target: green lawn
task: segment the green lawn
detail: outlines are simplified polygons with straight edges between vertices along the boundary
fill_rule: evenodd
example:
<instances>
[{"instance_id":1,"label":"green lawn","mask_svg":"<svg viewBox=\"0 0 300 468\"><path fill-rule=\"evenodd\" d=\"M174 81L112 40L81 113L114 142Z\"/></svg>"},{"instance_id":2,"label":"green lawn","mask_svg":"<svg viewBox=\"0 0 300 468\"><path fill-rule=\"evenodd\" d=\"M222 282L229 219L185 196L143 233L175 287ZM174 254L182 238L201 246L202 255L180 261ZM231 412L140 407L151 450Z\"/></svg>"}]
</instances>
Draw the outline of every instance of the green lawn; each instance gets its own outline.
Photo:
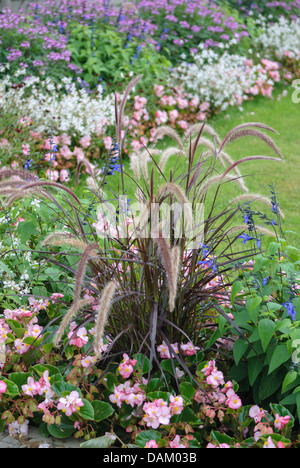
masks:
<instances>
[{"instance_id":1,"label":"green lawn","mask_svg":"<svg viewBox=\"0 0 300 468\"><path fill-rule=\"evenodd\" d=\"M284 157L284 162L266 161L257 161L247 162L239 166L250 192L270 197L270 184L274 184L279 200L281 208L285 215L283 226L288 242L300 249L300 209L300 127L300 105L292 102L291 95L293 90L291 89L287 96L278 98L279 92L275 94L273 100L262 97L245 103L243 112L236 108L221 113L208 122L222 138L235 126L245 122L255 121L264 123L272 127L279 132L279 135L267 132L273 139L281 151ZM263 141L247 136L226 146L226 151L235 160L251 155L258 155L277 156ZM225 183L221 189L221 202L225 207L229 200L241 193L235 183ZM125 182L128 189L128 198L134 198L133 191L134 183L127 177ZM120 179L116 178L110 178L114 190ZM167 171L174 168L175 156L167 167ZM176 145L165 138L163 146ZM182 169L184 163L177 165L178 169L177 176ZM129 163L125 161L125 170L129 172ZM259 207L268 210L268 208L257 205ZM296 233L288 233L292 230Z\"/></svg>"}]
</instances>

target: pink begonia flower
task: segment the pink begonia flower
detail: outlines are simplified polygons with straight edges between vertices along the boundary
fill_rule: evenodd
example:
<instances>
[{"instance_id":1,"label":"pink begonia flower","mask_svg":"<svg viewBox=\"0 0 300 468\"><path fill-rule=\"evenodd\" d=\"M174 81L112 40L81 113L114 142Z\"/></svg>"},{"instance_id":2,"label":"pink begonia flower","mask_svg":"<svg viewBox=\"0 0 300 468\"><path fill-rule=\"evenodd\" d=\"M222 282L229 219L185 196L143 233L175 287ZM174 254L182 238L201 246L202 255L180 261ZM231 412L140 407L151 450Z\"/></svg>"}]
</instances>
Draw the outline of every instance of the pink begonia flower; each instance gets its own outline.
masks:
<instances>
[{"instance_id":1,"label":"pink begonia flower","mask_svg":"<svg viewBox=\"0 0 300 468\"><path fill-rule=\"evenodd\" d=\"M217 449L226 449L231 448L228 444L224 443L220 444L219 445L218 447L213 444L209 443L206 448Z\"/></svg>"},{"instance_id":2,"label":"pink begonia flower","mask_svg":"<svg viewBox=\"0 0 300 468\"><path fill-rule=\"evenodd\" d=\"M44 328L36 324L34 325L29 325L26 332L25 331L26 336L28 336L36 338L40 335L43 329Z\"/></svg>"},{"instance_id":3,"label":"pink begonia flower","mask_svg":"<svg viewBox=\"0 0 300 468\"><path fill-rule=\"evenodd\" d=\"M160 357L163 359L169 359L170 357L170 353L168 348L166 344L163 341L163 344L158 346L157 349L157 350L160 354Z\"/></svg>"},{"instance_id":4,"label":"pink begonia flower","mask_svg":"<svg viewBox=\"0 0 300 468\"><path fill-rule=\"evenodd\" d=\"M123 400L123 398L126 394L119 388L120 386L116 387L115 386L114 393L109 396L109 400L113 403L117 405L117 406L121 408Z\"/></svg>"},{"instance_id":5,"label":"pink begonia flower","mask_svg":"<svg viewBox=\"0 0 300 468\"><path fill-rule=\"evenodd\" d=\"M210 103L205 101L202 103L201 103L199 107L201 112L206 112L210 107Z\"/></svg>"},{"instance_id":6,"label":"pink begonia flower","mask_svg":"<svg viewBox=\"0 0 300 468\"><path fill-rule=\"evenodd\" d=\"M74 345L80 348L87 344L88 340L87 330L83 327L79 328L75 333L75 328L76 330L77 326L76 322L71 322L70 327L70 332L68 333L68 337L70 340L70 345Z\"/></svg>"},{"instance_id":7,"label":"pink begonia flower","mask_svg":"<svg viewBox=\"0 0 300 468\"><path fill-rule=\"evenodd\" d=\"M170 448L187 448L181 443L180 439L180 436L178 435L176 435L174 439L170 443Z\"/></svg>"},{"instance_id":8,"label":"pink begonia flower","mask_svg":"<svg viewBox=\"0 0 300 468\"><path fill-rule=\"evenodd\" d=\"M47 178L51 181L52 181L56 182L59 178L59 172L56 170L47 169L46 174Z\"/></svg>"},{"instance_id":9,"label":"pink begonia flower","mask_svg":"<svg viewBox=\"0 0 300 468\"><path fill-rule=\"evenodd\" d=\"M65 169L62 169L60 172L60 180L63 184L63 182L68 182L70 179L69 175L69 171Z\"/></svg>"},{"instance_id":10,"label":"pink begonia flower","mask_svg":"<svg viewBox=\"0 0 300 468\"><path fill-rule=\"evenodd\" d=\"M4 381L0 380L0 394L5 393L7 389L7 385Z\"/></svg>"},{"instance_id":11,"label":"pink begonia flower","mask_svg":"<svg viewBox=\"0 0 300 468\"><path fill-rule=\"evenodd\" d=\"M290 419L290 417L289 415L282 417L279 416L279 414L276 414L275 421L274 420L274 425L278 430L282 430L285 425L289 423Z\"/></svg>"},{"instance_id":12,"label":"pink begonia flower","mask_svg":"<svg viewBox=\"0 0 300 468\"><path fill-rule=\"evenodd\" d=\"M58 137L61 144L64 145L70 145L71 143L71 138L68 134L64 133L62 134Z\"/></svg>"},{"instance_id":13,"label":"pink begonia flower","mask_svg":"<svg viewBox=\"0 0 300 468\"><path fill-rule=\"evenodd\" d=\"M253 59L249 59L245 60L245 66L252 67L253 67Z\"/></svg>"},{"instance_id":14,"label":"pink begonia flower","mask_svg":"<svg viewBox=\"0 0 300 468\"><path fill-rule=\"evenodd\" d=\"M26 420L25 421L23 424L19 425L20 424L16 421L15 421L8 425L8 431L10 435L21 434L25 436L28 435L28 426L29 422L30 421Z\"/></svg>"},{"instance_id":15,"label":"pink begonia flower","mask_svg":"<svg viewBox=\"0 0 300 468\"><path fill-rule=\"evenodd\" d=\"M125 352L123 355L123 360L122 362L127 364L130 365L135 366L137 364L137 360L135 359L130 359L128 355Z\"/></svg>"},{"instance_id":16,"label":"pink begonia flower","mask_svg":"<svg viewBox=\"0 0 300 468\"><path fill-rule=\"evenodd\" d=\"M176 101L174 97L173 96L169 96L165 95L161 97L160 101L163 106L172 106L176 104Z\"/></svg>"},{"instance_id":17,"label":"pink begonia flower","mask_svg":"<svg viewBox=\"0 0 300 468\"><path fill-rule=\"evenodd\" d=\"M273 81L275 82L279 82L281 78L280 77L280 73L277 71L270 71L269 74Z\"/></svg>"},{"instance_id":18,"label":"pink begonia flower","mask_svg":"<svg viewBox=\"0 0 300 468\"><path fill-rule=\"evenodd\" d=\"M53 155L51 153L47 153L45 156L44 160L48 162L52 161L51 162L52 167L56 167L58 164L58 163L54 158L53 160Z\"/></svg>"},{"instance_id":19,"label":"pink begonia flower","mask_svg":"<svg viewBox=\"0 0 300 468\"><path fill-rule=\"evenodd\" d=\"M69 416L75 412L80 410L80 408L85 405L84 404L77 391L72 391L69 395L64 398L60 398L57 407L58 410L62 410L66 415L67 416Z\"/></svg>"},{"instance_id":20,"label":"pink begonia flower","mask_svg":"<svg viewBox=\"0 0 300 468\"><path fill-rule=\"evenodd\" d=\"M43 391L43 393L45 393L52 388L51 387L49 372L47 369L46 371L44 371L43 375L39 380L39 384L41 387Z\"/></svg>"},{"instance_id":21,"label":"pink begonia flower","mask_svg":"<svg viewBox=\"0 0 300 468\"><path fill-rule=\"evenodd\" d=\"M34 396L40 393L41 387L38 381L36 383L32 377L28 377L27 382L27 384L21 386L22 390L25 395Z\"/></svg>"},{"instance_id":22,"label":"pink begonia flower","mask_svg":"<svg viewBox=\"0 0 300 468\"><path fill-rule=\"evenodd\" d=\"M199 97L197 96L196 96L192 98L189 104L190 104L190 107L197 108L199 107L200 101Z\"/></svg>"},{"instance_id":23,"label":"pink begonia flower","mask_svg":"<svg viewBox=\"0 0 300 468\"><path fill-rule=\"evenodd\" d=\"M238 106L242 105L243 101L243 96L241 96L237 94L235 94L236 101L236 105Z\"/></svg>"},{"instance_id":24,"label":"pink begonia flower","mask_svg":"<svg viewBox=\"0 0 300 468\"><path fill-rule=\"evenodd\" d=\"M220 391L226 393L226 395L228 391L233 388L233 383L230 381L229 381L225 383L224 388Z\"/></svg>"},{"instance_id":25,"label":"pink begonia flower","mask_svg":"<svg viewBox=\"0 0 300 468\"><path fill-rule=\"evenodd\" d=\"M175 396L175 398L172 394L170 397L170 405L169 405L172 415L177 415L181 414L184 408L184 404L183 399L181 396Z\"/></svg>"},{"instance_id":26,"label":"pink begonia flower","mask_svg":"<svg viewBox=\"0 0 300 468\"><path fill-rule=\"evenodd\" d=\"M266 442L264 444L263 448L276 448L276 447L272 440L271 435Z\"/></svg>"},{"instance_id":27,"label":"pink begonia flower","mask_svg":"<svg viewBox=\"0 0 300 468\"><path fill-rule=\"evenodd\" d=\"M216 365L215 360L212 360L208 362L201 371L202 372L204 372L204 376L209 376L212 372L212 371L216 370Z\"/></svg>"},{"instance_id":28,"label":"pink begonia flower","mask_svg":"<svg viewBox=\"0 0 300 468\"><path fill-rule=\"evenodd\" d=\"M170 408L166 407L167 406L162 406L160 409L160 415L158 419L160 424L164 425L168 425L170 421L171 417L171 413Z\"/></svg>"},{"instance_id":29,"label":"pink begonia flower","mask_svg":"<svg viewBox=\"0 0 300 468\"><path fill-rule=\"evenodd\" d=\"M285 449L284 448L286 447L284 445L280 440L277 444L277 448Z\"/></svg>"},{"instance_id":30,"label":"pink begonia flower","mask_svg":"<svg viewBox=\"0 0 300 468\"><path fill-rule=\"evenodd\" d=\"M50 296L50 300L51 299L53 304L57 302L57 300L58 300L64 297L64 294L58 293L54 293Z\"/></svg>"},{"instance_id":31,"label":"pink begonia flower","mask_svg":"<svg viewBox=\"0 0 300 468\"><path fill-rule=\"evenodd\" d=\"M226 404L229 408L234 409L238 409L242 406L242 402L240 398L235 394L233 395L231 395L226 402Z\"/></svg>"},{"instance_id":32,"label":"pink begonia flower","mask_svg":"<svg viewBox=\"0 0 300 468\"><path fill-rule=\"evenodd\" d=\"M292 80L293 78L293 74L290 72L285 72L283 76L286 80Z\"/></svg>"},{"instance_id":33,"label":"pink begonia flower","mask_svg":"<svg viewBox=\"0 0 300 468\"><path fill-rule=\"evenodd\" d=\"M84 151L83 152L82 148L79 148L75 146L73 153L76 157L78 162L79 161L80 161L84 159L85 158Z\"/></svg>"},{"instance_id":34,"label":"pink begonia flower","mask_svg":"<svg viewBox=\"0 0 300 468\"><path fill-rule=\"evenodd\" d=\"M147 442L144 448L158 448L158 446L155 440L151 440Z\"/></svg>"},{"instance_id":35,"label":"pink begonia flower","mask_svg":"<svg viewBox=\"0 0 300 468\"><path fill-rule=\"evenodd\" d=\"M212 397L215 401L218 401L218 403L223 405L225 402L227 398L224 394L218 391L217 392L213 392Z\"/></svg>"},{"instance_id":36,"label":"pink begonia flower","mask_svg":"<svg viewBox=\"0 0 300 468\"><path fill-rule=\"evenodd\" d=\"M85 358L81 359L81 363L82 367L86 368L90 366L92 364L96 362L97 362L97 358L94 356L86 356Z\"/></svg>"},{"instance_id":37,"label":"pink begonia flower","mask_svg":"<svg viewBox=\"0 0 300 468\"><path fill-rule=\"evenodd\" d=\"M84 148L88 148L91 142L91 139L89 135L85 135L79 140L79 144Z\"/></svg>"},{"instance_id":38,"label":"pink begonia flower","mask_svg":"<svg viewBox=\"0 0 300 468\"><path fill-rule=\"evenodd\" d=\"M134 405L141 406L143 403L145 399L145 396L142 394L137 393L132 393L127 396L127 403L134 407Z\"/></svg>"},{"instance_id":39,"label":"pink begonia flower","mask_svg":"<svg viewBox=\"0 0 300 468\"><path fill-rule=\"evenodd\" d=\"M30 152L30 145L28 144L22 144L22 153L27 156Z\"/></svg>"},{"instance_id":40,"label":"pink begonia flower","mask_svg":"<svg viewBox=\"0 0 300 468\"><path fill-rule=\"evenodd\" d=\"M220 385L224 385L225 381L224 380L224 376L222 372L215 370L213 370L211 374L207 377L206 382L214 388L218 387Z\"/></svg>"},{"instance_id":41,"label":"pink begonia flower","mask_svg":"<svg viewBox=\"0 0 300 468\"><path fill-rule=\"evenodd\" d=\"M179 97L178 96L177 101L179 108L183 110L183 109L187 108L189 104L187 99Z\"/></svg>"},{"instance_id":42,"label":"pink begonia flower","mask_svg":"<svg viewBox=\"0 0 300 468\"><path fill-rule=\"evenodd\" d=\"M262 59L261 62L267 70L278 70L280 68L280 64L276 62L272 61L268 59Z\"/></svg>"},{"instance_id":43,"label":"pink begonia flower","mask_svg":"<svg viewBox=\"0 0 300 468\"><path fill-rule=\"evenodd\" d=\"M109 151L112 145L112 138L109 136L107 136L104 140L104 144L105 148Z\"/></svg>"},{"instance_id":44,"label":"pink begonia flower","mask_svg":"<svg viewBox=\"0 0 300 468\"><path fill-rule=\"evenodd\" d=\"M169 111L169 115L170 121L174 123L178 117L179 115L179 111L178 113L177 109L176 109Z\"/></svg>"},{"instance_id":45,"label":"pink begonia flower","mask_svg":"<svg viewBox=\"0 0 300 468\"><path fill-rule=\"evenodd\" d=\"M119 369L118 367L121 376L124 378L129 378L133 372L134 371L133 367L129 364L125 363L121 363L123 364L120 364Z\"/></svg>"},{"instance_id":46,"label":"pink begonia flower","mask_svg":"<svg viewBox=\"0 0 300 468\"><path fill-rule=\"evenodd\" d=\"M256 406L252 406L249 411L249 416L254 420L256 424L260 422L261 422L261 420L264 416L265 415L265 411L262 409L258 407L260 406L254 405Z\"/></svg>"},{"instance_id":47,"label":"pink begonia flower","mask_svg":"<svg viewBox=\"0 0 300 468\"><path fill-rule=\"evenodd\" d=\"M11 167L14 169L18 168L20 164L19 163L19 162L14 160L11 164Z\"/></svg>"},{"instance_id":48,"label":"pink begonia flower","mask_svg":"<svg viewBox=\"0 0 300 468\"><path fill-rule=\"evenodd\" d=\"M272 98L272 96L273 86L271 85L265 85L265 87L261 88L261 92L262 96L263 96L267 97Z\"/></svg>"},{"instance_id":49,"label":"pink begonia flower","mask_svg":"<svg viewBox=\"0 0 300 468\"><path fill-rule=\"evenodd\" d=\"M73 154L73 153L67 145L65 145L61 148L60 148L59 152L61 156L63 156L66 160L70 160L72 158Z\"/></svg>"},{"instance_id":50,"label":"pink begonia flower","mask_svg":"<svg viewBox=\"0 0 300 468\"><path fill-rule=\"evenodd\" d=\"M177 367L176 366L176 370L175 373L177 378L180 378L184 376L184 372L182 371Z\"/></svg>"},{"instance_id":51,"label":"pink begonia flower","mask_svg":"<svg viewBox=\"0 0 300 468\"><path fill-rule=\"evenodd\" d=\"M52 138L47 139L43 145L40 146L45 149L53 149L53 145L58 145L59 143L59 137L53 136L52 137Z\"/></svg>"},{"instance_id":52,"label":"pink begonia flower","mask_svg":"<svg viewBox=\"0 0 300 468\"><path fill-rule=\"evenodd\" d=\"M196 115L196 119L200 121L204 121L206 118L206 114L202 112L198 112Z\"/></svg>"},{"instance_id":53,"label":"pink begonia flower","mask_svg":"<svg viewBox=\"0 0 300 468\"><path fill-rule=\"evenodd\" d=\"M134 111L133 118L134 120L138 122L140 122L140 121L142 117L142 112L140 111L136 111L135 113Z\"/></svg>"},{"instance_id":54,"label":"pink begonia flower","mask_svg":"<svg viewBox=\"0 0 300 468\"><path fill-rule=\"evenodd\" d=\"M196 354L196 351L200 349L199 347L195 347L192 342L189 342L185 344L181 344L180 348L185 356L191 356Z\"/></svg>"},{"instance_id":55,"label":"pink begonia flower","mask_svg":"<svg viewBox=\"0 0 300 468\"><path fill-rule=\"evenodd\" d=\"M164 86L160 85L154 84L154 88L155 92L158 97L162 97L164 88Z\"/></svg>"},{"instance_id":56,"label":"pink begonia flower","mask_svg":"<svg viewBox=\"0 0 300 468\"><path fill-rule=\"evenodd\" d=\"M17 353L21 355L26 353L29 350L30 346L29 344L23 343L22 339L17 339L14 341L14 345Z\"/></svg>"},{"instance_id":57,"label":"pink begonia flower","mask_svg":"<svg viewBox=\"0 0 300 468\"><path fill-rule=\"evenodd\" d=\"M140 142L136 140L133 140L131 143L132 150L136 152L138 152L141 148L142 146Z\"/></svg>"},{"instance_id":58,"label":"pink begonia flower","mask_svg":"<svg viewBox=\"0 0 300 468\"><path fill-rule=\"evenodd\" d=\"M156 116L155 120L158 126L159 125L163 123L166 123L168 120L168 115L166 111L158 111L160 110L156 111Z\"/></svg>"},{"instance_id":59,"label":"pink begonia flower","mask_svg":"<svg viewBox=\"0 0 300 468\"><path fill-rule=\"evenodd\" d=\"M188 122L184 120L180 120L178 121L177 122L177 123L180 127L181 129L186 130L188 127Z\"/></svg>"}]
</instances>

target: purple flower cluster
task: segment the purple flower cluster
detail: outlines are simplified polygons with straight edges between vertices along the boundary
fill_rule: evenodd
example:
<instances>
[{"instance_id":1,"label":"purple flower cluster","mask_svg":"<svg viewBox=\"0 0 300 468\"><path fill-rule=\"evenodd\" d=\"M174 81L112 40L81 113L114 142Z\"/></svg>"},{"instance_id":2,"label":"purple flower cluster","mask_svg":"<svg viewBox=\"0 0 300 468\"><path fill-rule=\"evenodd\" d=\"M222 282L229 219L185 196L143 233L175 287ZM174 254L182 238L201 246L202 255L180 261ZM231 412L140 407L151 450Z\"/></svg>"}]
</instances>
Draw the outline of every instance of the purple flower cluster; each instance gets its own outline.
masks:
<instances>
[{"instance_id":1,"label":"purple flower cluster","mask_svg":"<svg viewBox=\"0 0 300 468\"><path fill-rule=\"evenodd\" d=\"M22 51L14 49L10 49L9 52L8 57L7 55L7 60L11 62L12 61L16 60L20 57L22 56Z\"/></svg>"}]
</instances>

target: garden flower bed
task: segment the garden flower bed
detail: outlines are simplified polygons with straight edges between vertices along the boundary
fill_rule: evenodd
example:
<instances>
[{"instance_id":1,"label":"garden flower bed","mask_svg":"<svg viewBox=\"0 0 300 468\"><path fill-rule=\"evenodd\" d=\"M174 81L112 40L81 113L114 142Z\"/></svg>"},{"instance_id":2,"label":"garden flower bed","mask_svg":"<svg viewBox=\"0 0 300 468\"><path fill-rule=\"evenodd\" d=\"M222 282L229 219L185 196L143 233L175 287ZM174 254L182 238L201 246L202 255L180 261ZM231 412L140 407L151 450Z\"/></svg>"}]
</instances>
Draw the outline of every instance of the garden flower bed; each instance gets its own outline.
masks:
<instances>
[{"instance_id":1,"label":"garden flower bed","mask_svg":"<svg viewBox=\"0 0 300 468\"><path fill-rule=\"evenodd\" d=\"M243 123L221 138L207 122L211 116L258 98L271 99L278 88L284 93L299 75L299 39L298 2L291 2L290 9L282 11L282 2L263 2L261 9L240 7L229 1L219 4L189 1L149 2L142 0L116 8L107 1L88 2L63 0L59 7L49 0L44 7L34 3L26 14L6 11L1 15L0 98L1 293L0 312L0 431L7 427L10 433L26 435L31 427L38 427L41 435L63 439L72 436L82 440L82 448L298 448L300 405L299 347L300 295L299 250L285 241L280 196L272 185L270 195L250 193L240 168L248 161L283 163L282 153L270 136L278 132L264 122ZM234 162L228 152L233 142L240 141L244 152L244 137L263 142L271 156L250 156L243 154ZM232 183L240 193L223 209L219 203L221 186Z\"/></svg>"}]
</instances>

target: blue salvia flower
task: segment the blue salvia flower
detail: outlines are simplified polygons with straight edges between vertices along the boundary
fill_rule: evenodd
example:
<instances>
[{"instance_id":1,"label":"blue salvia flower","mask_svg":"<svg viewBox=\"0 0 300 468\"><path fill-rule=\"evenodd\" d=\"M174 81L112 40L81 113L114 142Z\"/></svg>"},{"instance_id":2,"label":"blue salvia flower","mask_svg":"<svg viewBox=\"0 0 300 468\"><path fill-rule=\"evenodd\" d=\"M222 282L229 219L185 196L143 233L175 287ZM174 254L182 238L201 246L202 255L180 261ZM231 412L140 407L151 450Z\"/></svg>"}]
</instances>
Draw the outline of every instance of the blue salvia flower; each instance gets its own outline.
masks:
<instances>
[{"instance_id":1,"label":"blue salvia flower","mask_svg":"<svg viewBox=\"0 0 300 468\"><path fill-rule=\"evenodd\" d=\"M209 253L209 249L207 245L203 244L202 243L201 248L202 252L205 258Z\"/></svg>"},{"instance_id":2,"label":"blue salvia flower","mask_svg":"<svg viewBox=\"0 0 300 468\"><path fill-rule=\"evenodd\" d=\"M121 165L118 163L119 159L119 147L117 143L116 143L112 149L111 148L109 156L110 160L109 163L106 169L106 174L109 175L115 175L115 172L121 172ZM105 171L105 168L103 168L103 171Z\"/></svg>"},{"instance_id":3,"label":"blue salvia flower","mask_svg":"<svg viewBox=\"0 0 300 468\"><path fill-rule=\"evenodd\" d=\"M289 314L294 322L296 318L296 312L293 306L293 304L291 300L282 304L287 310L288 312L288 316Z\"/></svg>"},{"instance_id":4,"label":"blue salvia flower","mask_svg":"<svg viewBox=\"0 0 300 468\"><path fill-rule=\"evenodd\" d=\"M273 205L271 210L275 213L277 214L278 213L278 209L279 207L278 203L274 204L272 202L272 206Z\"/></svg>"},{"instance_id":5,"label":"blue salvia flower","mask_svg":"<svg viewBox=\"0 0 300 468\"><path fill-rule=\"evenodd\" d=\"M242 244L246 244L248 241L253 239L253 237L249 236L248 235L244 233L243 235L237 237L243 239L242 242Z\"/></svg>"},{"instance_id":6,"label":"blue salvia flower","mask_svg":"<svg viewBox=\"0 0 300 468\"><path fill-rule=\"evenodd\" d=\"M268 282L268 277L264 278L263 279L263 286L266 286Z\"/></svg>"},{"instance_id":7,"label":"blue salvia flower","mask_svg":"<svg viewBox=\"0 0 300 468\"><path fill-rule=\"evenodd\" d=\"M260 250L261 246L261 240L259 237L257 240L257 246Z\"/></svg>"},{"instance_id":8,"label":"blue salvia flower","mask_svg":"<svg viewBox=\"0 0 300 468\"><path fill-rule=\"evenodd\" d=\"M124 46L124 48L128 48L128 43L131 42L132 38L132 35L129 33L128 33L126 38L126 42Z\"/></svg>"},{"instance_id":9,"label":"blue salvia flower","mask_svg":"<svg viewBox=\"0 0 300 468\"><path fill-rule=\"evenodd\" d=\"M214 265L213 264L211 260L207 260L203 261L199 261L198 264L199 265L203 266L205 268L210 268Z\"/></svg>"},{"instance_id":10,"label":"blue salvia flower","mask_svg":"<svg viewBox=\"0 0 300 468\"><path fill-rule=\"evenodd\" d=\"M24 167L27 171L28 170L32 167L31 162L32 164L32 159L29 159L28 161L27 159L24 165Z\"/></svg>"}]
</instances>

